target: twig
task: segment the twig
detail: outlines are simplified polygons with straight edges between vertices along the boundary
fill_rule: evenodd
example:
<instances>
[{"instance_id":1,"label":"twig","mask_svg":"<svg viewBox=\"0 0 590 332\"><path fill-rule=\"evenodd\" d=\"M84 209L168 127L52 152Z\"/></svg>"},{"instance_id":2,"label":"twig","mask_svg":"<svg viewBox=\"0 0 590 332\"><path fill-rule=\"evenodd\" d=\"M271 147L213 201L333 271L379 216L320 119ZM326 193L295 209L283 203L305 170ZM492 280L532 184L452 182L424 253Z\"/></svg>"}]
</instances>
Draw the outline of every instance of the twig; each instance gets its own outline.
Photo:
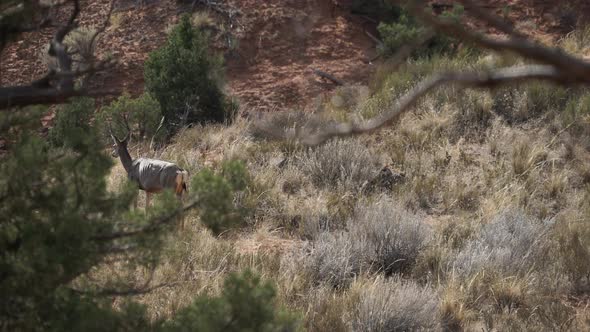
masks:
<instances>
[{"instance_id":1,"label":"twig","mask_svg":"<svg viewBox=\"0 0 590 332\"><path fill-rule=\"evenodd\" d=\"M50 47L48 53L56 58L58 66L56 70L50 70L42 77L34 81L29 85L6 87L0 87L0 110L4 110L16 106L24 106L34 104L56 104L66 102L69 98L77 96L103 96L117 93L116 91L106 90L100 90L96 91L83 89L76 89L74 85L74 78L89 75L105 69L114 63L109 60L102 61L84 70L80 70L72 71L72 58L63 43L65 36L71 32L76 26L76 21L80 12L79 0L70 0L73 4L73 8L69 18L66 24L58 29L50 43ZM112 0L107 17L97 32L92 38L92 43L97 35L105 30L108 23L108 18L112 12L114 7L114 0Z\"/></svg>"},{"instance_id":2,"label":"twig","mask_svg":"<svg viewBox=\"0 0 590 332\"><path fill-rule=\"evenodd\" d=\"M458 72L453 72L436 75L424 80L400 98L393 108L371 119L358 123L353 122L336 124L323 129L320 133L311 134L304 128L300 130L287 130L282 138L299 140L304 145L312 146L320 144L331 138L369 133L391 124L407 111L423 96L439 86L446 84L452 84L462 88L475 87L473 88L494 87L502 84L506 84L533 79L539 79L562 82L566 79L554 67L545 65L528 65L503 68L486 73L472 72L468 73Z\"/></svg>"},{"instance_id":3,"label":"twig","mask_svg":"<svg viewBox=\"0 0 590 332\"><path fill-rule=\"evenodd\" d=\"M90 45L93 45L96 37L101 33L105 31L110 21L111 16L114 9L116 0L111 0L108 12L107 13L106 17L103 22L99 29L96 30L92 37L90 41Z\"/></svg>"},{"instance_id":4,"label":"twig","mask_svg":"<svg viewBox=\"0 0 590 332\"><path fill-rule=\"evenodd\" d=\"M153 151L153 148L154 140L157 134L162 127L164 123L165 117L163 116L159 124L150 141L149 150L152 151Z\"/></svg>"},{"instance_id":5,"label":"twig","mask_svg":"<svg viewBox=\"0 0 590 332\"><path fill-rule=\"evenodd\" d=\"M187 211L193 208L198 204L199 204L199 200L195 200L187 205L181 208L179 208L170 213L166 215L160 216L156 218L148 225L144 227L135 230L118 232L107 234L98 235L91 237L92 240L99 241L111 241L117 239L135 236L143 234L154 233L152 232L159 230L163 226L169 223L176 217L182 213Z\"/></svg>"},{"instance_id":6,"label":"twig","mask_svg":"<svg viewBox=\"0 0 590 332\"><path fill-rule=\"evenodd\" d=\"M427 24L438 31L449 35L494 51L512 51L526 58L537 61L541 63L553 65L565 74L569 75L568 82L572 82L590 84L590 63L567 54L556 48L548 48L532 42L526 39L516 38L512 35L513 38L505 40L492 39L483 35L467 29L455 23L442 21L421 9L416 4L408 8L413 14L420 18Z\"/></svg>"},{"instance_id":7,"label":"twig","mask_svg":"<svg viewBox=\"0 0 590 332\"><path fill-rule=\"evenodd\" d=\"M366 30L364 30L365 34L372 40L376 43L378 47L382 47L383 46L383 42L368 31Z\"/></svg>"},{"instance_id":8,"label":"twig","mask_svg":"<svg viewBox=\"0 0 590 332\"><path fill-rule=\"evenodd\" d=\"M329 80L334 83L338 85L345 85L345 82L337 78L330 74L320 70L313 68L312 69L313 73L321 77Z\"/></svg>"}]
</instances>

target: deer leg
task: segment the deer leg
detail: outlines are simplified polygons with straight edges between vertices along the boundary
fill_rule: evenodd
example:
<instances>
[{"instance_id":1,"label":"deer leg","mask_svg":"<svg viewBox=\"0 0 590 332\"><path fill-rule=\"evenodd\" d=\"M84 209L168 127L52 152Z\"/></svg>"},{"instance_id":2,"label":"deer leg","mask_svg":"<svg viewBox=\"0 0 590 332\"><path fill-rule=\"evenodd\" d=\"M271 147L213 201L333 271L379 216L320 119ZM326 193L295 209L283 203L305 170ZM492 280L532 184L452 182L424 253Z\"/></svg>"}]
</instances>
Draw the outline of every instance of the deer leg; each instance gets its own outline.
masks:
<instances>
[{"instance_id":1,"label":"deer leg","mask_svg":"<svg viewBox=\"0 0 590 332\"><path fill-rule=\"evenodd\" d=\"M139 198L137 194L133 201L133 206L134 210L137 210L138 206L138 198Z\"/></svg>"},{"instance_id":2,"label":"deer leg","mask_svg":"<svg viewBox=\"0 0 590 332\"><path fill-rule=\"evenodd\" d=\"M185 225L185 217L184 212L180 212L182 213L179 216L180 220L179 225L180 231L184 231ZM183 195L181 194L177 194L176 196L182 206L183 200Z\"/></svg>"},{"instance_id":3,"label":"deer leg","mask_svg":"<svg viewBox=\"0 0 590 332\"><path fill-rule=\"evenodd\" d=\"M145 209L147 209L149 207L151 198L151 193L146 191L146 204Z\"/></svg>"}]
</instances>

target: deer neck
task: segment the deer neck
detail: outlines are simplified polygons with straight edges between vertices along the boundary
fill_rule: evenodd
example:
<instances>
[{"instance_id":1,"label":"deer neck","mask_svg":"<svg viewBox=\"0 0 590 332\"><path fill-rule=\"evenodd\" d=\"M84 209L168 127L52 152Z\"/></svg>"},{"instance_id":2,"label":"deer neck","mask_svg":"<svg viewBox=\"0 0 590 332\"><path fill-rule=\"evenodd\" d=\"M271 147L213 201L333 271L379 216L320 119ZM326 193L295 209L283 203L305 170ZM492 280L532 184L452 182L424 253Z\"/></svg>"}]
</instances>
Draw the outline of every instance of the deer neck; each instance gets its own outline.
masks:
<instances>
[{"instance_id":1,"label":"deer neck","mask_svg":"<svg viewBox=\"0 0 590 332\"><path fill-rule=\"evenodd\" d=\"M127 173L131 172L133 160L130 155L126 147L120 147L118 150L119 157L123 166Z\"/></svg>"}]
</instances>

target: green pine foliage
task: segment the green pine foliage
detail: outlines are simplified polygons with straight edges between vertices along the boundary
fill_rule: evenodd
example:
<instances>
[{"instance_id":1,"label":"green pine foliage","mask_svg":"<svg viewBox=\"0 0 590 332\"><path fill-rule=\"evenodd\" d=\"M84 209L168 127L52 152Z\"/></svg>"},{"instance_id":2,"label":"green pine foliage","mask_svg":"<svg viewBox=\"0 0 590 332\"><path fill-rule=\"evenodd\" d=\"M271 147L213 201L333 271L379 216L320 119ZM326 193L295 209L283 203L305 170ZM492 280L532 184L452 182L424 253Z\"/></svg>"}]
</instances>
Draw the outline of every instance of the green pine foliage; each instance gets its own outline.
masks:
<instances>
[{"instance_id":1,"label":"green pine foliage","mask_svg":"<svg viewBox=\"0 0 590 332\"><path fill-rule=\"evenodd\" d=\"M230 332L235 331L297 331L295 316L277 310L273 302L276 292L274 288L270 283L261 281L259 277L247 270L241 274L232 274L227 278L221 295L217 297L200 296L188 307L182 310L174 319L162 324L162 331L166 332L187 331L201 331L205 332L224 331Z\"/></svg>"},{"instance_id":2,"label":"green pine foliage","mask_svg":"<svg viewBox=\"0 0 590 332\"><path fill-rule=\"evenodd\" d=\"M188 330L215 331L226 324L231 331L267 331L292 326L294 320L285 320L273 303L274 291L270 285L249 274L231 277L226 283L222 296L217 298L199 297L191 307L181 311L177 319L172 318L166 323L150 320L144 306L130 299L118 308L112 307L112 299L108 294L133 290L135 286L124 276L142 266L158 264L164 237L173 227L174 218L166 219L178 205L172 194L162 195L148 211L133 211L129 209L138 189L131 183L118 194L107 190L106 180L114 161L101 151L99 129L85 121L94 104L92 99L79 99L58 109L57 125L51 135L60 139L45 140L41 138L34 123L46 108L33 108L19 111L20 116L4 112L0 117L0 135L12 141L8 156L3 156L0 165L0 304L0 331L129 331ZM206 172L197 176L197 183L205 186L197 195L206 194L198 206L205 212L203 221L220 220L220 225L228 227L226 212L232 213L232 192L243 187L243 182L238 179L246 168L229 163L224 168L229 179ZM118 272L99 284L88 274L107 260L119 260ZM214 232L218 225L211 221Z\"/></svg>"},{"instance_id":3,"label":"green pine foliage","mask_svg":"<svg viewBox=\"0 0 590 332\"><path fill-rule=\"evenodd\" d=\"M378 25L378 30L383 40L383 44L380 51L386 57L394 55L402 46L410 44L420 39L426 33L426 28L406 12L402 10L396 20L390 23L382 22ZM426 44L422 47L415 50L413 55L417 57L424 56L429 56L434 54L449 53L455 50L453 39L441 34L437 34ZM459 20L464 11L463 7L456 4L451 12L446 12L440 15L439 19L450 20L455 22Z\"/></svg>"},{"instance_id":4,"label":"green pine foliage","mask_svg":"<svg viewBox=\"0 0 590 332\"><path fill-rule=\"evenodd\" d=\"M223 164L221 174L215 174L212 170L207 168L199 172L193 179L191 187L191 191L195 193L199 203L200 220L204 224L216 234L218 234L230 228L238 225L244 223L243 213L234 204L234 193L245 189L248 183L249 176L243 163L239 161L228 161Z\"/></svg>"},{"instance_id":5,"label":"green pine foliage","mask_svg":"<svg viewBox=\"0 0 590 332\"><path fill-rule=\"evenodd\" d=\"M131 98L130 94L124 94L112 102L107 106L103 107L97 117L98 123L103 127L102 131L110 143L110 139L107 124L110 120L113 132L121 137L124 136L126 129L121 121L124 115L128 115L128 122L132 131L132 138L139 140L148 140L156 135L155 139L161 141L167 136L165 127L158 129L162 117L162 113L160 105L156 99L148 93L144 93L136 98Z\"/></svg>"},{"instance_id":6,"label":"green pine foliage","mask_svg":"<svg viewBox=\"0 0 590 332\"><path fill-rule=\"evenodd\" d=\"M53 127L49 130L48 139L54 147L65 147L63 146L73 147L73 144L80 143L83 139L92 137L92 135L87 135L87 133L93 130L90 125L91 120L95 106L92 98L78 98L73 100L68 104L60 106L56 112L56 116Z\"/></svg>"},{"instance_id":7,"label":"green pine foliage","mask_svg":"<svg viewBox=\"0 0 590 332\"><path fill-rule=\"evenodd\" d=\"M169 38L163 47L151 53L145 65L145 76L146 88L159 102L169 130L174 132L184 125L192 123L221 122L228 120L228 113L227 109L231 108L220 87L221 65L221 59L210 54L208 50L208 37L204 32L192 26L189 16L185 15L180 22L171 32Z\"/></svg>"},{"instance_id":8,"label":"green pine foliage","mask_svg":"<svg viewBox=\"0 0 590 332\"><path fill-rule=\"evenodd\" d=\"M76 126L60 131L63 148L57 149L31 131L25 130L16 139L16 143L0 165L0 282L0 290L3 299L0 303L0 330L70 330L97 325L106 330L119 324L126 313L113 311L104 301L86 296L83 291L73 288L72 282L81 277L104 259L108 252L118 245L118 240L98 239L99 235L113 234L119 231L118 226L133 197L128 192L118 195L107 192L105 179L112 165L111 160L102 154L96 146L97 131L92 128L81 128ZM57 118L69 117L90 104L90 100L79 100L63 108L64 113ZM137 239L127 239L128 243L140 244Z\"/></svg>"}]
</instances>

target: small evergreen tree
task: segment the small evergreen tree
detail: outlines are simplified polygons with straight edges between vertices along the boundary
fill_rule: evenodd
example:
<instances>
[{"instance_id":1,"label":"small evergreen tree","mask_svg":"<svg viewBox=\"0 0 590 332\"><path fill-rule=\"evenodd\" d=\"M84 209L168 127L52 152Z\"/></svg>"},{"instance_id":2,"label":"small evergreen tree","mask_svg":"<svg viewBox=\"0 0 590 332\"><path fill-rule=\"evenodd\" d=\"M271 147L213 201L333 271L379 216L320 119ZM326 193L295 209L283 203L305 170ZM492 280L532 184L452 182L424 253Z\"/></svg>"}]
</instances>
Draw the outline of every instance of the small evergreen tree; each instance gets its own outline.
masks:
<instances>
[{"instance_id":1,"label":"small evergreen tree","mask_svg":"<svg viewBox=\"0 0 590 332\"><path fill-rule=\"evenodd\" d=\"M108 192L105 181L114 161L101 152L98 129L84 121L95 103L90 99L80 99L58 110L58 125L53 134L60 140L50 142L39 137L35 122L47 108L35 108L0 114L0 135L12 142L8 156L3 156L0 165L0 317L0 331L120 331L173 330L185 331L200 327L199 331L216 331L227 324L232 331L283 330L293 325L293 320L281 320L272 301L275 293L268 284L262 284L252 275L228 278L223 295L218 298L199 297L193 306L181 311L178 318L170 317L169 322L150 322L144 307L132 300L116 310L105 295L134 290L133 286L117 275L106 281L109 286L95 283L87 274L106 260L120 259L119 273L123 276L126 268L132 273L137 265L157 264L163 235L173 221L177 202L171 193L163 197L147 214L142 211L130 211L129 207L138 189L131 184L120 193ZM243 187L244 182L237 178L244 172L243 166L225 166L227 179L222 178L224 185L218 186L219 180L202 177L199 183L208 188L223 188L208 193L206 198L199 201L199 208L212 212L210 216L225 220L225 213L231 212L232 191ZM225 202L219 206L212 203Z\"/></svg>"},{"instance_id":2,"label":"small evergreen tree","mask_svg":"<svg viewBox=\"0 0 590 332\"><path fill-rule=\"evenodd\" d=\"M193 27L189 15L184 15L179 23L171 32L166 44L161 48L151 53L145 65L145 76L146 88L159 102L169 130L174 132L187 123L222 122L227 119L226 104L225 97L219 85L219 79L221 71L221 59L210 55L208 49L208 39L205 33Z\"/></svg>"},{"instance_id":3,"label":"small evergreen tree","mask_svg":"<svg viewBox=\"0 0 590 332\"><path fill-rule=\"evenodd\" d=\"M102 132L107 141L111 142L110 135L106 124L111 121L112 130L118 135L124 136L126 129L120 120L122 119L124 115L128 115L128 122L132 130L131 134L134 139L141 140L150 139L155 136L155 140L162 141L166 136L166 128L158 128L162 117L162 113L160 105L156 99L148 93L144 93L136 98L131 98L129 94L124 94L106 106L102 108L97 116L97 120L102 127Z\"/></svg>"},{"instance_id":4,"label":"small evergreen tree","mask_svg":"<svg viewBox=\"0 0 590 332\"><path fill-rule=\"evenodd\" d=\"M263 283L258 277L247 270L241 274L232 274L226 279L222 293L219 297L199 296L192 305L184 309L173 319L163 324L163 332L188 331L201 331L205 332L224 331L232 332L237 331L295 331L297 327L294 316L278 311L273 303L275 291L271 284L267 282Z\"/></svg>"},{"instance_id":5,"label":"small evergreen tree","mask_svg":"<svg viewBox=\"0 0 590 332\"><path fill-rule=\"evenodd\" d=\"M72 146L81 136L85 136L91 129L90 123L93 113L95 107L93 98L77 98L72 100L69 104L61 105L57 108L56 115L53 126L49 131L48 138L51 144L55 147Z\"/></svg>"},{"instance_id":6,"label":"small evergreen tree","mask_svg":"<svg viewBox=\"0 0 590 332\"><path fill-rule=\"evenodd\" d=\"M243 223L243 211L235 207L234 202L234 193L245 189L249 180L249 176L242 162L238 161L227 161L222 166L222 170L221 174L215 174L211 169L205 168L194 177L191 186L195 190L195 194L199 201L198 204L201 222L204 224L216 234Z\"/></svg>"},{"instance_id":7,"label":"small evergreen tree","mask_svg":"<svg viewBox=\"0 0 590 332\"><path fill-rule=\"evenodd\" d=\"M386 56L391 56L396 53L399 48L405 45L415 42L426 32L426 28L418 22L404 10L402 8L397 19L391 22L381 22L377 28L383 40L383 45L379 52ZM433 38L424 46L414 51L414 56L427 56L440 53L445 53L453 51L453 40L445 35L441 34L435 34ZM451 12L446 12L440 15L440 18L445 20L458 21L463 12L463 7L456 4Z\"/></svg>"}]
</instances>

